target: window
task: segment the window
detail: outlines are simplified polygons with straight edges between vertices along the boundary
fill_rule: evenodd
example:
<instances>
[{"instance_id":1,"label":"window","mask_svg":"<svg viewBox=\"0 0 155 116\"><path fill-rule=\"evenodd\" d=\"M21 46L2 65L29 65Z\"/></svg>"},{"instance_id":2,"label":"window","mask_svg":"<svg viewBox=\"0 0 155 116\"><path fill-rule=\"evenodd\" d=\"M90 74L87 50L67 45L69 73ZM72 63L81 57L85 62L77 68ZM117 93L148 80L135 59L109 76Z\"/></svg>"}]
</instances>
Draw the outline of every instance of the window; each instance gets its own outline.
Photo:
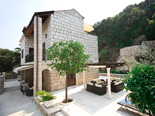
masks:
<instances>
[{"instance_id":1,"label":"window","mask_svg":"<svg viewBox=\"0 0 155 116\"><path fill-rule=\"evenodd\" d=\"M29 48L29 54L33 53L31 54L33 54L34 52L34 48Z\"/></svg>"}]
</instances>

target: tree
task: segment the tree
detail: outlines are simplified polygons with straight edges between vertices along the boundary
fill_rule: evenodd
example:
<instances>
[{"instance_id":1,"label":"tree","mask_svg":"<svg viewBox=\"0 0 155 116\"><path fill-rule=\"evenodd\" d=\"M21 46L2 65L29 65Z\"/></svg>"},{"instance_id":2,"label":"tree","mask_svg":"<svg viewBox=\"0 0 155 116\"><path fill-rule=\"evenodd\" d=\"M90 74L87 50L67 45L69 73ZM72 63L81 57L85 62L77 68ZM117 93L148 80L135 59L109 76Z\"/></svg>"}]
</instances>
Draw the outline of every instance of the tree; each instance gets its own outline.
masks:
<instances>
[{"instance_id":1,"label":"tree","mask_svg":"<svg viewBox=\"0 0 155 116\"><path fill-rule=\"evenodd\" d=\"M145 0L145 1L138 4L130 5L126 7L123 11L116 15L116 16L105 19L95 24L94 25L94 31L98 36L98 42L99 54L102 50L103 49L109 52L109 54L113 54L111 58L111 56L100 58L100 61L115 62L116 62L119 54L119 49L122 48L127 47L132 45L135 39L141 35L146 35L147 39L150 40L155 40L155 13L155 1L153 0ZM112 49L115 48L115 50Z\"/></svg>"},{"instance_id":2,"label":"tree","mask_svg":"<svg viewBox=\"0 0 155 116\"><path fill-rule=\"evenodd\" d=\"M149 66L151 65L146 65L142 64L144 65L138 65L133 68L131 72L126 75L128 76L123 77L123 81L125 84L125 88L128 92L129 89L133 94L131 94L128 96L131 101L137 108L143 112L143 113L148 112L150 116L152 116L152 114L155 114L155 67ZM132 78L129 77L133 76L132 77Z\"/></svg>"},{"instance_id":3,"label":"tree","mask_svg":"<svg viewBox=\"0 0 155 116\"><path fill-rule=\"evenodd\" d=\"M0 49L0 65L4 72L8 72L12 71L14 67L20 64L20 53L16 52L6 49Z\"/></svg>"},{"instance_id":4,"label":"tree","mask_svg":"<svg viewBox=\"0 0 155 116\"><path fill-rule=\"evenodd\" d=\"M20 53L21 51L21 44L18 45L20 46L15 48L15 52L16 52Z\"/></svg>"},{"instance_id":5,"label":"tree","mask_svg":"<svg viewBox=\"0 0 155 116\"><path fill-rule=\"evenodd\" d=\"M75 43L72 39L71 41L67 41L55 42L52 47L51 47L46 51L47 59L48 60L52 61L50 62L52 63L48 64L52 68L56 68L56 71L57 69L59 75L66 75L66 92L65 101L67 104L68 100L68 95L67 86L68 86L67 82L67 78L69 78L69 74L78 73L82 72L87 69L86 68L88 62L87 62L89 58L89 55L84 54L84 46L80 44L82 43L76 42Z\"/></svg>"}]
</instances>

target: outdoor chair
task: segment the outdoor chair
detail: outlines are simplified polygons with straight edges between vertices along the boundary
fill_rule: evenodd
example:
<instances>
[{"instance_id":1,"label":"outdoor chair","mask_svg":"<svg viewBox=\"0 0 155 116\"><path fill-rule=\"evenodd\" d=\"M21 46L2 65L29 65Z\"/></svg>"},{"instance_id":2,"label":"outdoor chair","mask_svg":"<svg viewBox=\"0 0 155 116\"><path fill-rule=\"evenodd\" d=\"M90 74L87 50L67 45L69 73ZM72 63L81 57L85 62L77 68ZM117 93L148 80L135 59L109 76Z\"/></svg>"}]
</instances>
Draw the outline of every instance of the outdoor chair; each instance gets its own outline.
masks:
<instances>
[{"instance_id":1,"label":"outdoor chair","mask_svg":"<svg viewBox=\"0 0 155 116\"><path fill-rule=\"evenodd\" d=\"M20 82L20 91L22 92L23 89L22 84L26 83L27 82L24 81Z\"/></svg>"},{"instance_id":2,"label":"outdoor chair","mask_svg":"<svg viewBox=\"0 0 155 116\"><path fill-rule=\"evenodd\" d=\"M97 84L104 84L105 83L104 79L96 78L98 79L94 79L90 82L93 83L94 85Z\"/></svg>"},{"instance_id":3,"label":"outdoor chair","mask_svg":"<svg viewBox=\"0 0 155 116\"><path fill-rule=\"evenodd\" d=\"M115 81L114 80L111 84L111 91L114 92L118 92L124 89L124 83L120 81L119 82Z\"/></svg>"},{"instance_id":4,"label":"outdoor chair","mask_svg":"<svg viewBox=\"0 0 155 116\"><path fill-rule=\"evenodd\" d=\"M86 90L90 92L93 92L93 85L94 87L93 83L88 83L87 86Z\"/></svg>"},{"instance_id":5,"label":"outdoor chair","mask_svg":"<svg viewBox=\"0 0 155 116\"><path fill-rule=\"evenodd\" d=\"M33 87L29 89L27 90L26 91L26 96L33 96Z\"/></svg>"},{"instance_id":6,"label":"outdoor chair","mask_svg":"<svg viewBox=\"0 0 155 116\"><path fill-rule=\"evenodd\" d=\"M103 85L95 84L95 86L93 86L93 93L100 95L102 95L106 94L106 85Z\"/></svg>"},{"instance_id":7,"label":"outdoor chair","mask_svg":"<svg viewBox=\"0 0 155 116\"><path fill-rule=\"evenodd\" d=\"M29 89L28 83L23 83L20 85L20 89L24 96L24 92Z\"/></svg>"}]
</instances>

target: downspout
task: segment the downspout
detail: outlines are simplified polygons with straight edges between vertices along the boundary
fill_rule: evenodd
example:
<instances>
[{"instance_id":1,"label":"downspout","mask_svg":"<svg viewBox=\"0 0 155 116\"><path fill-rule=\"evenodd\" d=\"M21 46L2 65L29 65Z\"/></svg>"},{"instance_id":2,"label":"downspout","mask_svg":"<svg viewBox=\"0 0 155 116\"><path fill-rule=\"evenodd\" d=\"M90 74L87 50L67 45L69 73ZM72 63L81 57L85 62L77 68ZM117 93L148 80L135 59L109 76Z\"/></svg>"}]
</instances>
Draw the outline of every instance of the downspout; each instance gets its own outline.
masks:
<instances>
[{"instance_id":1,"label":"downspout","mask_svg":"<svg viewBox=\"0 0 155 116\"><path fill-rule=\"evenodd\" d=\"M36 16L36 29L37 27L36 32L36 91L38 91L38 16Z\"/></svg>"}]
</instances>

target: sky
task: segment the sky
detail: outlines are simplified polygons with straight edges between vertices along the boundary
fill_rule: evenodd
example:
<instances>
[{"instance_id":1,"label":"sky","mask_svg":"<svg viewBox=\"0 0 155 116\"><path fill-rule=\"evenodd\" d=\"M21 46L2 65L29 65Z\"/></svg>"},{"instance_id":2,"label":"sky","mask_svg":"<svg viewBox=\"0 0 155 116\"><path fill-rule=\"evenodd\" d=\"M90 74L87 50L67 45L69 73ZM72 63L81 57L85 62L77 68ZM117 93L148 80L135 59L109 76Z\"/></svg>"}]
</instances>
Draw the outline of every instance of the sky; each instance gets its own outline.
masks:
<instances>
[{"instance_id":1,"label":"sky","mask_svg":"<svg viewBox=\"0 0 155 116\"><path fill-rule=\"evenodd\" d=\"M112 17L120 13L125 8L129 5L133 4L137 4L145 0L0 0L0 48L14 50L14 48L19 47L19 41L22 35L22 31L23 27L28 25L35 11L36 12L43 11L58 10L62 10L71 9L73 8L77 10L81 15L85 17L84 20L87 24L92 25L97 22L107 18Z\"/></svg>"}]
</instances>

